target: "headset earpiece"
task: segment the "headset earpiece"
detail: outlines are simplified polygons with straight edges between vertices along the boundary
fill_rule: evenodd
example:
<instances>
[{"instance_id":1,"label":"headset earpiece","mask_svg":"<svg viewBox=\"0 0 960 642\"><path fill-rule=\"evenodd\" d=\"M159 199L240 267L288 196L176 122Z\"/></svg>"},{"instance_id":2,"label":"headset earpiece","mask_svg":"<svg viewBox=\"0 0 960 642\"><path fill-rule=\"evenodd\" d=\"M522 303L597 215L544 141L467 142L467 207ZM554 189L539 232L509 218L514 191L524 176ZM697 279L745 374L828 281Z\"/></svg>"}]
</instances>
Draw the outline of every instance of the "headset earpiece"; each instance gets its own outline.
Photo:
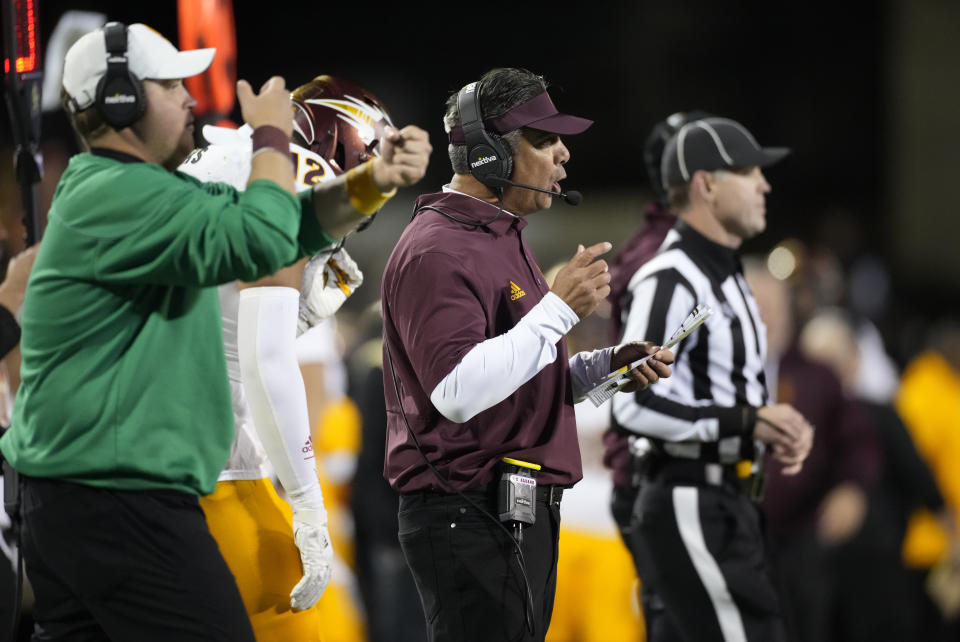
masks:
<instances>
[{"instance_id":1,"label":"headset earpiece","mask_svg":"<svg viewBox=\"0 0 960 642\"><path fill-rule=\"evenodd\" d=\"M95 105L104 122L116 130L128 127L142 117L146 109L146 103L143 85L140 79L129 71L127 55L127 30L124 24L112 22L104 26L104 35L107 54L107 70L97 85Z\"/></svg>"},{"instance_id":2,"label":"headset earpiece","mask_svg":"<svg viewBox=\"0 0 960 642\"><path fill-rule=\"evenodd\" d=\"M499 178L510 179L513 167L513 158L512 149L509 143L503 139L500 135L493 132L487 131L487 135L496 148L502 155L503 164L500 169Z\"/></svg>"},{"instance_id":3,"label":"headset earpiece","mask_svg":"<svg viewBox=\"0 0 960 642\"><path fill-rule=\"evenodd\" d=\"M468 85L461 90L457 99L458 109L467 152L467 159L471 173L478 181L499 193L502 187L489 185L491 178L509 179L512 173L513 162L510 150L500 136L485 129L480 104L480 95L481 87L479 81Z\"/></svg>"}]
</instances>

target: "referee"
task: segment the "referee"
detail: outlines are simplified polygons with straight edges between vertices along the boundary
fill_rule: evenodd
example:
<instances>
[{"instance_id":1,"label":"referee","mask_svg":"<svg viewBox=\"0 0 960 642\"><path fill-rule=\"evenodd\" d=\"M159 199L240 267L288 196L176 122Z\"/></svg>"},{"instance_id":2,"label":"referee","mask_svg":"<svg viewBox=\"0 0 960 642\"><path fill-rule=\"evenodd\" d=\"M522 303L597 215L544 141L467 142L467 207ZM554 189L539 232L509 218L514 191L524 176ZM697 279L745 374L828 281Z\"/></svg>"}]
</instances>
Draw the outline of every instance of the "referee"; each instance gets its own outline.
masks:
<instances>
[{"instance_id":1,"label":"referee","mask_svg":"<svg viewBox=\"0 0 960 642\"><path fill-rule=\"evenodd\" d=\"M741 270L738 247L765 229L765 195L771 190L761 170L789 153L784 148L761 148L745 127L729 119L709 117L687 123L667 142L661 168L670 206L680 219L665 240L658 255L639 269L629 283L633 298L623 340L645 336L663 343L696 304L708 304L715 313L678 347L673 378L633 395L617 395L612 403L615 425L646 437L653 446L640 465L645 479L634 512L633 538L641 575L644 610L650 641L769 641L783 639L783 628L773 587L768 577L758 509L745 489L759 481L758 465L766 443L789 474L798 472L812 444L812 427L788 404L771 405L763 370L766 354L765 328Z\"/></svg>"}]
</instances>

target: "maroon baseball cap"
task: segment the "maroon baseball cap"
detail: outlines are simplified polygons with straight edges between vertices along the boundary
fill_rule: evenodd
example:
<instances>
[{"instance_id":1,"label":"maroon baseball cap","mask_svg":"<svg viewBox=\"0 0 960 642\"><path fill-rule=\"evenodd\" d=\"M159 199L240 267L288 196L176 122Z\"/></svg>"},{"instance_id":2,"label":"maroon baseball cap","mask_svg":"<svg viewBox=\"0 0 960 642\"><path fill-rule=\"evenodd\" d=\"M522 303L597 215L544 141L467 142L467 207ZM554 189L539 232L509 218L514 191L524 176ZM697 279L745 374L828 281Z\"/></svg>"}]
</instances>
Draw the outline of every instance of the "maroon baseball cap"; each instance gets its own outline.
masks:
<instances>
[{"instance_id":1,"label":"maroon baseball cap","mask_svg":"<svg viewBox=\"0 0 960 642\"><path fill-rule=\"evenodd\" d=\"M592 120L560 113L554 105L548 93L546 91L496 117L484 120L485 128L500 135L505 134L523 127L527 127L561 135L570 135L582 133L593 124ZM449 133L449 139L452 144L465 144L462 127L454 126Z\"/></svg>"}]
</instances>

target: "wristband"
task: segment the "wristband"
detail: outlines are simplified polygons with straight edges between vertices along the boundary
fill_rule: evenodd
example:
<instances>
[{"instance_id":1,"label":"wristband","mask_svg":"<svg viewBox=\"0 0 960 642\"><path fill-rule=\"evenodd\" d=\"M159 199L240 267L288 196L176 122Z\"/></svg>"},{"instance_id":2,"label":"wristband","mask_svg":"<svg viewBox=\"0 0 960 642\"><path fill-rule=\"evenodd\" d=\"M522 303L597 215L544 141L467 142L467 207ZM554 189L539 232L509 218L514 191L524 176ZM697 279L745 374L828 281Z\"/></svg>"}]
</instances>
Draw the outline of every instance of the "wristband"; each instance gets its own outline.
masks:
<instances>
[{"instance_id":1,"label":"wristband","mask_svg":"<svg viewBox=\"0 0 960 642\"><path fill-rule=\"evenodd\" d=\"M256 156L260 153L268 151L276 151L292 159L290 155L290 136L277 127L269 125L265 125L255 128L252 134L252 157Z\"/></svg>"},{"instance_id":2,"label":"wristband","mask_svg":"<svg viewBox=\"0 0 960 642\"><path fill-rule=\"evenodd\" d=\"M746 435L751 435L755 425L758 420L758 408L751 406L743 406L742 425L742 433Z\"/></svg>"},{"instance_id":3,"label":"wristband","mask_svg":"<svg viewBox=\"0 0 960 642\"><path fill-rule=\"evenodd\" d=\"M396 194L396 187L387 193L381 192L374 182L372 175L372 159L348 171L346 175L346 182L347 192L352 206L358 211L369 216L373 214L380 209L384 203Z\"/></svg>"}]
</instances>

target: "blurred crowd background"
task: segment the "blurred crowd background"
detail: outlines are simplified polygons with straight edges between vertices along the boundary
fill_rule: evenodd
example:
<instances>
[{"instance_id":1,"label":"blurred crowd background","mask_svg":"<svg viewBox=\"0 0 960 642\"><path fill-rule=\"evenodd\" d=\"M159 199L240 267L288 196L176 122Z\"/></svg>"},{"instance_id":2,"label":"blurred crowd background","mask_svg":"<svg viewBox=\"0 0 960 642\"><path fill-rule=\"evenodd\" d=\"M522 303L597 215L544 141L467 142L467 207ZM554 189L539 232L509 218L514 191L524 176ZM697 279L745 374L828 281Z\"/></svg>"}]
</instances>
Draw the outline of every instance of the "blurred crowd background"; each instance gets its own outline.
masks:
<instances>
[{"instance_id":1,"label":"blurred crowd background","mask_svg":"<svg viewBox=\"0 0 960 642\"><path fill-rule=\"evenodd\" d=\"M238 76L257 84L280 72L292 88L324 72L354 79L382 98L397 123L415 123L428 130L436 152L423 186L426 192L444 183L449 175L440 115L446 96L493 66L523 66L545 75L561 108L597 121L588 133L571 140L567 187L583 192L585 201L577 210L561 205L531 222L530 236L541 262L548 265L571 255L577 242L622 241L636 223L649 192L639 155L651 126L672 112L699 109L733 118L748 126L764 144L792 146L794 153L770 174L769 229L747 249L762 252L791 237L816 252L827 252L858 285L848 296L870 309L901 366L916 348L926 320L960 308L960 254L953 249L960 222L952 212L952 172L960 163L953 116L960 108L960 90L952 80L960 46L954 35L960 22L960 5L946 0L904 0L794 3L734 2L598 2L565 6L545 2L487 3L480 8L452 3L326 3L315 5L282 1L235 6ZM144 21L176 41L176 2L139 6L116 0L38 0L43 53L60 18L69 10L98 12L119 21ZM375 278L407 217L417 192L410 190L392 201L365 237L350 246ZM63 113L53 110L43 117L46 204L67 157L75 150ZM21 243L10 153L0 154L0 197L8 245ZM356 312L379 296L373 278L347 306ZM3 106L0 146L9 147L8 120Z\"/></svg>"},{"instance_id":2,"label":"blurred crowd background","mask_svg":"<svg viewBox=\"0 0 960 642\"><path fill-rule=\"evenodd\" d=\"M377 311L380 272L419 192L436 191L450 176L440 115L448 95L493 66L522 66L546 76L559 109L596 120L589 132L566 141L572 154L565 186L585 195L579 208L560 204L531 218L525 233L544 269L571 256L578 245L610 240L615 252L642 220L641 208L652 197L640 157L649 128L672 112L699 109L744 122L763 144L790 146L794 154L769 170L768 231L744 247L770 331L780 398L819 418L816 437L822 448L797 486L772 477L766 506L785 599L796 640L958 640L957 521L960 502L960 221L955 212L954 171L960 169L960 137L957 133L960 4L949 0L903 0L793 3L741 2L445 3L312 3L279 1L236 4L237 73L256 85L279 73L292 88L324 72L352 79L378 94L398 124L417 124L429 131L435 152L425 181L393 198L369 228L346 243L367 277L328 329L330 352L315 357L315 437L339 560L340 591L325 599L333 617L344 621L330 640L418 640L418 603L396 543L395 498L382 479L382 389ZM558 615L548 640L625 640L642 638L631 563L605 510L610 480L599 464L599 439L606 417L580 417L587 479L565 501ZM176 3L38 0L43 48L65 11L92 11L123 22L145 22L177 41ZM0 130L0 265L23 247L23 231L6 110ZM64 115L56 109L43 113L41 211L47 210L57 180L76 145ZM606 322L602 308L570 338L584 348L605 344ZM610 556L602 566L596 553L605 545Z\"/></svg>"}]
</instances>

